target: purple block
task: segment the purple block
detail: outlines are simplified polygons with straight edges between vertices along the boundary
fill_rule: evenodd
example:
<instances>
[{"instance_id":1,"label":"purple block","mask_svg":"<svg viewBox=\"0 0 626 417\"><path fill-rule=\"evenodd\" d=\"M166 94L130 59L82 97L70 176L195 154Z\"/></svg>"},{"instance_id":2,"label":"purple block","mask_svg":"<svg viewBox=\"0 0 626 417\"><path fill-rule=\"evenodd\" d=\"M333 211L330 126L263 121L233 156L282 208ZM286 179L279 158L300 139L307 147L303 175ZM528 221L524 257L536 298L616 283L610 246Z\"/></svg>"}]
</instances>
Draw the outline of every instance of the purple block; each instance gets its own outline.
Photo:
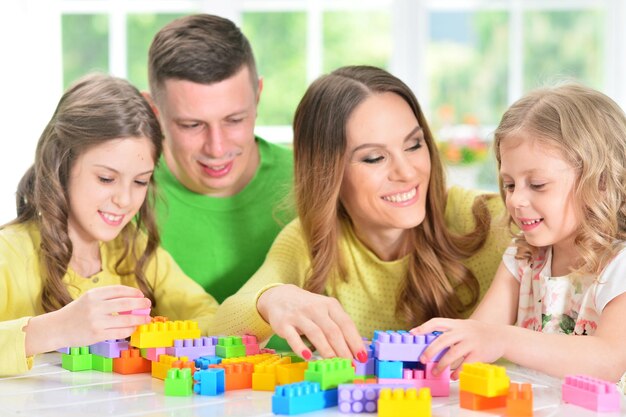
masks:
<instances>
[{"instance_id":1,"label":"purple block","mask_svg":"<svg viewBox=\"0 0 626 417\"><path fill-rule=\"evenodd\" d=\"M374 351L372 346L368 346L367 351L368 356L368 360L364 363L363 363L353 358L352 363L355 369L355 375L358 376L376 375L376 360L374 357Z\"/></svg>"},{"instance_id":2,"label":"purple block","mask_svg":"<svg viewBox=\"0 0 626 417\"><path fill-rule=\"evenodd\" d=\"M166 347L166 354L177 357L181 357L186 356L190 360L194 360L202 356L215 356L215 346L217 343L217 338L213 337L202 337L195 339L179 339L173 341L173 347Z\"/></svg>"},{"instance_id":3,"label":"purple block","mask_svg":"<svg viewBox=\"0 0 626 417\"><path fill-rule=\"evenodd\" d=\"M380 390L384 388L409 388L413 385L385 384L340 384L338 387L338 408L341 413L377 413L377 404Z\"/></svg>"},{"instance_id":4,"label":"purple block","mask_svg":"<svg viewBox=\"0 0 626 417\"><path fill-rule=\"evenodd\" d=\"M90 353L100 356L108 358L119 358L122 350L129 350L129 342L124 339L119 339L117 340L106 340L89 346L90 348Z\"/></svg>"},{"instance_id":5,"label":"purple block","mask_svg":"<svg viewBox=\"0 0 626 417\"><path fill-rule=\"evenodd\" d=\"M431 342L438 337L438 334L414 335L405 331L375 331L374 336L374 347L375 357L380 360L393 361L405 361L414 362L418 361L422 353ZM447 349L444 349L432 359L437 362Z\"/></svg>"}]
</instances>

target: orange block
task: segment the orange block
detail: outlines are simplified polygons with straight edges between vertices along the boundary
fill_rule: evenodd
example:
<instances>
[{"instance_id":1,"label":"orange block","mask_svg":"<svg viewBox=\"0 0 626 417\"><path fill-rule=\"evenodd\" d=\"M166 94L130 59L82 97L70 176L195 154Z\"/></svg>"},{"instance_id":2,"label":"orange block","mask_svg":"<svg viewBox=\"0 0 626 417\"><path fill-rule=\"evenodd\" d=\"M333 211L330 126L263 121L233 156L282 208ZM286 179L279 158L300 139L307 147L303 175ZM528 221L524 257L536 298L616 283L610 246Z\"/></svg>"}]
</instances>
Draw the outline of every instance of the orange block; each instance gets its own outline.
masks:
<instances>
[{"instance_id":1,"label":"orange block","mask_svg":"<svg viewBox=\"0 0 626 417\"><path fill-rule=\"evenodd\" d=\"M209 365L209 368L223 368L225 372L225 391L244 389L252 389L252 376L254 368L253 364L245 362L240 362L238 363Z\"/></svg>"},{"instance_id":2,"label":"orange block","mask_svg":"<svg viewBox=\"0 0 626 417\"><path fill-rule=\"evenodd\" d=\"M506 408L506 417L529 417L533 416L533 396L531 384L525 383L523 384L511 383L507 397Z\"/></svg>"},{"instance_id":3,"label":"orange block","mask_svg":"<svg viewBox=\"0 0 626 417\"><path fill-rule=\"evenodd\" d=\"M140 355L140 349L131 348L130 349L121 351L119 358L113 358L113 371L117 373L124 374L149 373L151 372L151 362Z\"/></svg>"},{"instance_id":4,"label":"orange block","mask_svg":"<svg viewBox=\"0 0 626 417\"><path fill-rule=\"evenodd\" d=\"M483 410L506 407L507 396L486 397L481 395L476 394L465 391L460 391L460 407L465 409L476 410Z\"/></svg>"},{"instance_id":5,"label":"orange block","mask_svg":"<svg viewBox=\"0 0 626 417\"><path fill-rule=\"evenodd\" d=\"M359 379L355 379L353 382L353 384L376 384L378 383L377 378L373 377L374 378Z\"/></svg>"}]
</instances>

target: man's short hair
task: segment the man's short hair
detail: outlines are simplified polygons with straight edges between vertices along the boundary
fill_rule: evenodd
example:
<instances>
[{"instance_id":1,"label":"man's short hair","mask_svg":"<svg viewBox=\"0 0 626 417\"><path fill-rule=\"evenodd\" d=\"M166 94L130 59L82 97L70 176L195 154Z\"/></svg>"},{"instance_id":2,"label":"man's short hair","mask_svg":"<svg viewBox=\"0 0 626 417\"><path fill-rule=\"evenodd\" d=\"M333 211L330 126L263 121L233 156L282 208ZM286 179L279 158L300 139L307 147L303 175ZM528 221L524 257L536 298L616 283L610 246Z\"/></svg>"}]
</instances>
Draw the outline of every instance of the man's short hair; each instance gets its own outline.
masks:
<instances>
[{"instance_id":1,"label":"man's short hair","mask_svg":"<svg viewBox=\"0 0 626 417\"><path fill-rule=\"evenodd\" d=\"M233 76L245 65L249 69L252 85L256 89L258 82L258 76L254 56L249 41L240 30L232 21L218 16L206 14L196 14L174 20L160 30L155 36L149 49L149 84L153 98L157 101L166 79L178 79L204 84L210 84L222 81Z\"/></svg>"}]
</instances>

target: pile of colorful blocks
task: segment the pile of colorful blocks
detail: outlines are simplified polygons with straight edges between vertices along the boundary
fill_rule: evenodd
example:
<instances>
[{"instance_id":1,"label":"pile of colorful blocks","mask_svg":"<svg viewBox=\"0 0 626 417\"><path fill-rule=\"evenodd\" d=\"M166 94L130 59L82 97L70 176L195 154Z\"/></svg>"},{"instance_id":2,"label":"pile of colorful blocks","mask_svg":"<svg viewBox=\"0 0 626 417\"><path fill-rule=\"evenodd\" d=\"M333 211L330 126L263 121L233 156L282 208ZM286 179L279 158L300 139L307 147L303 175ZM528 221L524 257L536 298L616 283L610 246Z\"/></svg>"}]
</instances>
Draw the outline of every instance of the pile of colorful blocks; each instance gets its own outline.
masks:
<instances>
[{"instance_id":1,"label":"pile of colorful blocks","mask_svg":"<svg viewBox=\"0 0 626 417\"><path fill-rule=\"evenodd\" d=\"M377 413L380 417L431 416L431 397L450 396L450 369L434 375L432 370L444 352L439 352L431 363L420 363L421 353L439 334L413 335L404 331L376 331L368 349L367 363L341 358L325 359L306 362L292 352L280 354L268 349L260 349L255 336L220 336L201 337L197 322L190 321L170 321L162 317L155 317L150 324L139 326L129 340L107 340L90 346L62 349L62 367L71 371L92 370L125 374L151 373L152 377L164 380L164 391L167 396L220 395L229 390L249 389L274 392L271 409L275 414L294 415L337 406L342 413ZM460 373L459 389L461 409L482 410L505 407L508 417L524 417L534 415L531 384L511 384L504 367L479 363L465 363ZM620 406L620 399L614 384L584 376L570 376L563 382L563 401L598 411L617 411Z\"/></svg>"}]
</instances>

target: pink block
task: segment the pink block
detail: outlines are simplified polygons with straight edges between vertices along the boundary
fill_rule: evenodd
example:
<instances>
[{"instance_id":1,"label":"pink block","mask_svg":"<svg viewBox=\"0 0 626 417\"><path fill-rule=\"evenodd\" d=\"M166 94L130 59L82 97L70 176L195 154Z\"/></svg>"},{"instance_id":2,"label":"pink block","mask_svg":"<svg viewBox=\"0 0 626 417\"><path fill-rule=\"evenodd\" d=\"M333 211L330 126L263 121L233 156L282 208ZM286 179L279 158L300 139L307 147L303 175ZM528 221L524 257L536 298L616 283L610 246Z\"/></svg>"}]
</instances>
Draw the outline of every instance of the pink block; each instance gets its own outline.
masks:
<instances>
[{"instance_id":1,"label":"pink block","mask_svg":"<svg viewBox=\"0 0 626 417\"><path fill-rule=\"evenodd\" d=\"M591 377L582 375L571 375L565 377L562 387L562 399L565 403L569 403L598 412L604 412L619 411L620 407L620 396L614 383Z\"/></svg>"},{"instance_id":2,"label":"pink block","mask_svg":"<svg viewBox=\"0 0 626 417\"><path fill-rule=\"evenodd\" d=\"M162 348L148 348L146 349L145 358L149 360L154 362L158 362L159 360L159 356L163 354L166 354L166 348L160 347Z\"/></svg>"},{"instance_id":3,"label":"pink block","mask_svg":"<svg viewBox=\"0 0 626 417\"><path fill-rule=\"evenodd\" d=\"M435 365L435 363L428 363L426 366L426 371L422 370L403 369L403 379L379 378L378 382L382 384L408 384L416 388L421 388L426 387L430 388L432 397L444 397L449 396L450 390L450 370L448 366L441 374L435 377L432 374L432 369Z\"/></svg>"}]
</instances>

